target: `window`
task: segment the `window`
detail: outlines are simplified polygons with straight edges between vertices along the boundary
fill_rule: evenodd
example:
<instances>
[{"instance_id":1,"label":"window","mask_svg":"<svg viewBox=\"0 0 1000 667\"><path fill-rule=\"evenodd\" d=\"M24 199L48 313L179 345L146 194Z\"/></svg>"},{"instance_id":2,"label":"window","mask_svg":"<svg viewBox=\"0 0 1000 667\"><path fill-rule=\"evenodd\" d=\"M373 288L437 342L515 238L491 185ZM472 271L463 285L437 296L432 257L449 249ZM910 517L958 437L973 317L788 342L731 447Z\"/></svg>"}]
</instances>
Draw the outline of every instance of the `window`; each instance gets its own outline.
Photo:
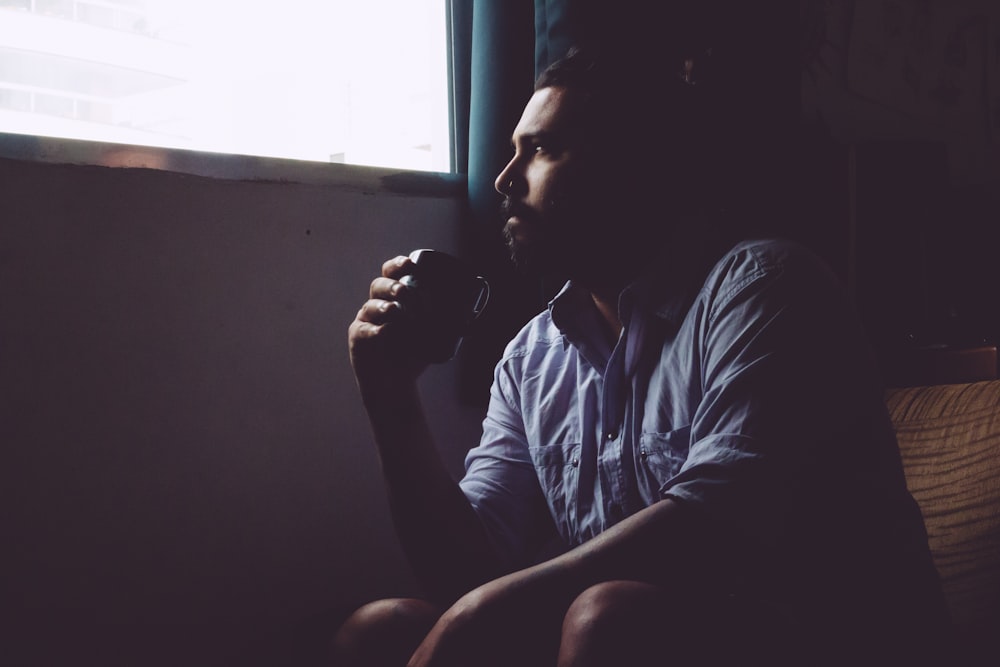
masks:
<instances>
[{"instance_id":1,"label":"window","mask_svg":"<svg viewBox=\"0 0 1000 667\"><path fill-rule=\"evenodd\" d=\"M450 167L445 0L0 0L0 132L257 156L447 172Z\"/></svg>"}]
</instances>

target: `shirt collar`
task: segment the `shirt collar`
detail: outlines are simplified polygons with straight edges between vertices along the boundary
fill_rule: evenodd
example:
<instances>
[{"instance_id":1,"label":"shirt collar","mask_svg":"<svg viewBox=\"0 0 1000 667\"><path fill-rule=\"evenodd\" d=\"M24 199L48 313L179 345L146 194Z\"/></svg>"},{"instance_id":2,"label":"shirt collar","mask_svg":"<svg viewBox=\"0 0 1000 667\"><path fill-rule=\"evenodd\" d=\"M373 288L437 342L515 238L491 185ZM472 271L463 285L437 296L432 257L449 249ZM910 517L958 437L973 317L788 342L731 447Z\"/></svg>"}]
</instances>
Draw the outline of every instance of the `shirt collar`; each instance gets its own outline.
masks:
<instances>
[{"instance_id":1,"label":"shirt collar","mask_svg":"<svg viewBox=\"0 0 1000 667\"><path fill-rule=\"evenodd\" d=\"M660 261L653 262L638 279L625 288L619 297L619 313L627 323L631 314L637 309L661 320L670 328L679 327L695 299L708 273L724 252L734 244L732 239L699 238L678 239L660 255ZM569 280L548 305L553 322L564 334L593 307L589 291Z\"/></svg>"}]
</instances>

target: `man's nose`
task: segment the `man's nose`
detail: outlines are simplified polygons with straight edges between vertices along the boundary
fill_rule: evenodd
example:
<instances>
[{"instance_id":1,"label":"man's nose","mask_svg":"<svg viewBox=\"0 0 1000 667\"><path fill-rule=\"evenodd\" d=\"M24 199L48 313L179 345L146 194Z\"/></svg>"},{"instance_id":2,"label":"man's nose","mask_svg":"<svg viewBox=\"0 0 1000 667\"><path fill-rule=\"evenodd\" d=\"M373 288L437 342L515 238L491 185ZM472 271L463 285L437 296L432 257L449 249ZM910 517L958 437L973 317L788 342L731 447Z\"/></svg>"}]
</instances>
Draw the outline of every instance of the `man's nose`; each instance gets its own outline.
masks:
<instances>
[{"instance_id":1,"label":"man's nose","mask_svg":"<svg viewBox=\"0 0 1000 667\"><path fill-rule=\"evenodd\" d=\"M505 167L496 178L494 185L497 192L505 196L510 196L514 186L513 164L513 160L505 166Z\"/></svg>"}]
</instances>

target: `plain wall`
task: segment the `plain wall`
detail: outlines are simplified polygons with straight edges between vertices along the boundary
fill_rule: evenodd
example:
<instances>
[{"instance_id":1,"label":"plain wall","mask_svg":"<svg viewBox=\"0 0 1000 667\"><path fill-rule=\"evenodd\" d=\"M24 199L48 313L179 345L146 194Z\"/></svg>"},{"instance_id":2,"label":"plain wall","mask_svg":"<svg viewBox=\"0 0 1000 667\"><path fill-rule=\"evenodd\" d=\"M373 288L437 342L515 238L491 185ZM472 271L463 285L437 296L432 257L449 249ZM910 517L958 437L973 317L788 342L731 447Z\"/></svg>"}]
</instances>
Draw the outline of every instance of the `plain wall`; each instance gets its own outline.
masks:
<instances>
[{"instance_id":1,"label":"plain wall","mask_svg":"<svg viewBox=\"0 0 1000 667\"><path fill-rule=\"evenodd\" d=\"M0 513L3 545L0 558L0 665L315 665L335 624L353 607L376 596L412 592L413 583L393 537L374 448L351 374L346 345L346 330L384 259L422 246L460 252L461 203L457 197L408 195L334 186L228 181L146 169L116 169L0 160ZM453 366L433 367L423 379L427 409L452 469L458 470L464 451L477 442L481 415L457 401Z\"/></svg>"}]
</instances>

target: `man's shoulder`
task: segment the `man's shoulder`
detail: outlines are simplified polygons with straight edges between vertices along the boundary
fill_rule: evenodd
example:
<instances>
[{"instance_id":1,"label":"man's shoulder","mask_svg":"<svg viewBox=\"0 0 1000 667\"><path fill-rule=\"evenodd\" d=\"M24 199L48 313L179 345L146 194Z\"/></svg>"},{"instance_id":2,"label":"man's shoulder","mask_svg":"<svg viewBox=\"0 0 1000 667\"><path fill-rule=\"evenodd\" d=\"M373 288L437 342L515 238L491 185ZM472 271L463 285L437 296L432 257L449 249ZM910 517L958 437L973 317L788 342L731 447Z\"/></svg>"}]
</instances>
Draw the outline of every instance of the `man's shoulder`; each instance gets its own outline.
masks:
<instances>
[{"instance_id":1,"label":"man's shoulder","mask_svg":"<svg viewBox=\"0 0 1000 667\"><path fill-rule=\"evenodd\" d=\"M803 264L821 266L822 262L814 252L798 241L782 238L757 238L738 241L725 252L716 265L714 272L725 271L751 272L779 270L793 264Z\"/></svg>"},{"instance_id":2,"label":"man's shoulder","mask_svg":"<svg viewBox=\"0 0 1000 667\"><path fill-rule=\"evenodd\" d=\"M510 341L507 345L501 359L501 363L524 358L533 354L544 353L550 351L561 352L565 346L563 335L553 321L550 309L545 309L530 319Z\"/></svg>"},{"instance_id":3,"label":"man's shoulder","mask_svg":"<svg viewBox=\"0 0 1000 667\"><path fill-rule=\"evenodd\" d=\"M782 275L794 280L812 280L829 281L835 279L829 267L819 256L806 246L794 240L779 238L742 239L720 255L714 266L709 272L705 281L705 288L717 288L723 284L734 289L764 277Z\"/></svg>"}]
</instances>

